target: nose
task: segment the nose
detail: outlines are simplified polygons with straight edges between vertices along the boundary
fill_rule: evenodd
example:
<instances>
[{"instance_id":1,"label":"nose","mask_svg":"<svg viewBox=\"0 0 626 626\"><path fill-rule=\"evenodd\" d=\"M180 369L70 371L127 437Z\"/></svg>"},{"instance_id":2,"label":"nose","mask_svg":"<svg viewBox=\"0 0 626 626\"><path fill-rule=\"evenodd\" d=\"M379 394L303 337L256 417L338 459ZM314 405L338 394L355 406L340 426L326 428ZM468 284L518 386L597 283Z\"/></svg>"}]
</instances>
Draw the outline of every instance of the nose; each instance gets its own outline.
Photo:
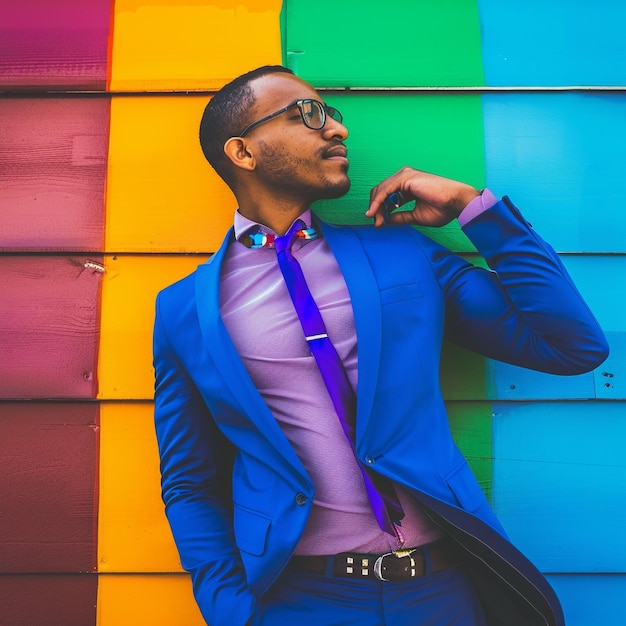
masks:
<instances>
[{"instance_id":1,"label":"nose","mask_svg":"<svg viewBox=\"0 0 626 626\"><path fill-rule=\"evenodd\" d=\"M342 123L334 119L329 116L327 116L322 132L325 139L339 138L342 141L348 137L348 130L346 126Z\"/></svg>"}]
</instances>

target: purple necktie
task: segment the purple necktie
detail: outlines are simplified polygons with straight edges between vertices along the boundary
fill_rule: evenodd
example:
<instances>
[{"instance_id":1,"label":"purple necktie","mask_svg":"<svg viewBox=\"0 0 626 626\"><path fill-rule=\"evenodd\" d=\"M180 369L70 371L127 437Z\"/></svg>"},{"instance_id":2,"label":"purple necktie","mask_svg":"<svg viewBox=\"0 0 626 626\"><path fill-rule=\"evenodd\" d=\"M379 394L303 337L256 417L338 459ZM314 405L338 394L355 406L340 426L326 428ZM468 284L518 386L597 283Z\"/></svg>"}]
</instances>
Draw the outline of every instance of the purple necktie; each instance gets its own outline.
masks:
<instances>
[{"instance_id":1,"label":"purple necktie","mask_svg":"<svg viewBox=\"0 0 626 626\"><path fill-rule=\"evenodd\" d=\"M355 436L356 396L350 384L341 360L327 334L325 326L319 310L310 292L301 268L291 251L291 246L299 231L301 232L305 225L301 220L297 220L286 234L275 238L273 242L277 252L278 263L303 329L309 347L316 361L323 379L344 432L350 443L354 452ZM395 525L405 516L390 479L374 472L359 462L366 488L375 517L381 529L397 537Z\"/></svg>"}]
</instances>

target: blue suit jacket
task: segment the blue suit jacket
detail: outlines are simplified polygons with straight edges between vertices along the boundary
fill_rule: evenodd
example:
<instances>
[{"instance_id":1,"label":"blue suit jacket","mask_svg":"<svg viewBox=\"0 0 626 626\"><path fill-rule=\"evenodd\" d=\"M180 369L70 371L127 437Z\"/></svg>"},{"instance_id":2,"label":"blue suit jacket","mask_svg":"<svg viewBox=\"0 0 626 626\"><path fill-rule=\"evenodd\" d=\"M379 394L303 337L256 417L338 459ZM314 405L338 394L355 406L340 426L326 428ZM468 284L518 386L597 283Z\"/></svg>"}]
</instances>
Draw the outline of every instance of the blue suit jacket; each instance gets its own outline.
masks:
<instances>
[{"instance_id":1,"label":"blue suit jacket","mask_svg":"<svg viewBox=\"0 0 626 626\"><path fill-rule=\"evenodd\" d=\"M430 515L475 556L472 572L492 625L564 624L558 600L539 572L509 543L473 475L451 437L439 385L439 362L443 336L489 357L556 374L578 374L598 366L609 353L603 333L552 249L535 233L507 198L466 225L465 232L493 270L478 269L410 227L337 227L319 223L344 275L352 301L358 342L357 456L376 470L411 489ZM190 276L164 290L158 297L154 339L156 382L155 415L161 462L163 499L183 566L191 572L195 596L204 616L212 626L243 626L254 612L257 598L270 586L287 563L307 522L314 490L309 476L252 382L219 316L220 267L232 235L230 231L219 251Z\"/></svg>"}]
</instances>

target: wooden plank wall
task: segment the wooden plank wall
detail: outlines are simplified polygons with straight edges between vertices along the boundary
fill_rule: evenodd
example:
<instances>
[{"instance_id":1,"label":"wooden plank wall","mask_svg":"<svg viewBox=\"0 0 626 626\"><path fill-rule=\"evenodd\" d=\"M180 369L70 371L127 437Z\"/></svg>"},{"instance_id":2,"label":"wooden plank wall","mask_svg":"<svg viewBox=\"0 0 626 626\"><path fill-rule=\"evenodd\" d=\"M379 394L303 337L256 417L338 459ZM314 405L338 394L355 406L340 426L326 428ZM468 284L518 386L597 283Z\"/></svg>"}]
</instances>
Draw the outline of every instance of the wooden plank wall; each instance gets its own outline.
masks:
<instances>
[{"instance_id":1,"label":"wooden plank wall","mask_svg":"<svg viewBox=\"0 0 626 626\"><path fill-rule=\"evenodd\" d=\"M626 620L621 600L626 590L626 541L621 530L626 524L626 463L620 447L625 410L625 295L621 270L626 260L626 215L621 209L621 183L626 155L626 50L621 42L626 21L626 8L611 0L595 2L466 0L367 2L322 0L319 20L304 2L286 1L286 60L301 76L313 82L342 111L350 132L352 190L346 198L317 207L335 221L361 221L370 186L405 163L449 175L512 197L538 231L554 245L609 336L611 358L597 371L583 376L565 377L542 375L478 358L448 347L441 372L454 430L513 540L548 574L563 600L568 626L622 626ZM456 227L430 234L473 259L471 246ZM329 13L340 30L324 28Z\"/></svg>"},{"instance_id":2,"label":"wooden plank wall","mask_svg":"<svg viewBox=\"0 0 626 626\"><path fill-rule=\"evenodd\" d=\"M201 112L213 91L242 72L265 63L280 63L280 0L188 3L133 0L28 0L18 3L0 0L0 494L0 625L5 626L135 626L139 624L202 624L186 574L182 571L160 501L158 462L152 415L151 333L155 292L192 270L216 248L235 208L233 199L205 162L196 139ZM232 46L235 32L247 45Z\"/></svg>"},{"instance_id":3,"label":"wooden plank wall","mask_svg":"<svg viewBox=\"0 0 626 626\"><path fill-rule=\"evenodd\" d=\"M314 8L299 0L192 1L151 0L0 0L0 494L0 624L4 626L202 624L162 513L152 415L151 327L155 292L195 268L219 245L236 204L204 160L196 140L199 116L213 90L250 68L282 59L342 111L350 131L352 190L344 200L317 206L329 220L361 222L370 186L402 165L411 164L509 194L559 252L609 336L613 355L599 371L573 378L542 376L447 348L441 374L454 431L513 539L548 573L563 598L569 626L622 626L621 598L626 590L623 489L625 465L619 446L624 408L624 329L622 275L625 223L618 186L626 148L624 27L626 10L611 0L593 2L464 0L318 1ZM471 246L453 226L435 236L473 259Z\"/></svg>"}]
</instances>

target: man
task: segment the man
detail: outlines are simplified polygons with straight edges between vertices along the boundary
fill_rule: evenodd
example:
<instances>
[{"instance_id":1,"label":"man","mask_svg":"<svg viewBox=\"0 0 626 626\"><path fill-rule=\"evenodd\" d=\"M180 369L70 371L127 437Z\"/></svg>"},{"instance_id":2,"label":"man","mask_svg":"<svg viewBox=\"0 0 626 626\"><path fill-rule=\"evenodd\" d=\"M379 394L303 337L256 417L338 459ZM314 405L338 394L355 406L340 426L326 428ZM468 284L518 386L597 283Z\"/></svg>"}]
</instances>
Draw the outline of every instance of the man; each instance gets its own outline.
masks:
<instances>
[{"instance_id":1,"label":"man","mask_svg":"<svg viewBox=\"0 0 626 626\"><path fill-rule=\"evenodd\" d=\"M338 227L322 223L309 209L314 200L339 197L349 190L346 132L340 112L324 104L315 90L283 67L256 69L225 86L206 107L199 136L206 158L232 189L239 203L234 225L216 254L196 272L159 294L155 326L156 420L166 510L184 567L191 572L195 597L210 626L293 625L561 626L564 622L557 598L541 574L510 543L451 437L437 380L442 336L487 356L555 374L578 374L598 366L609 353L604 336L554 252L533 230L507 198L498 201L490 192L406 167L373 188L367 213L374 226ZM457 218L493 271L475 268L408 225L440 226ZM392 211L411 201L416 202L411 210Z\"/></svg>"}]
</instances>

